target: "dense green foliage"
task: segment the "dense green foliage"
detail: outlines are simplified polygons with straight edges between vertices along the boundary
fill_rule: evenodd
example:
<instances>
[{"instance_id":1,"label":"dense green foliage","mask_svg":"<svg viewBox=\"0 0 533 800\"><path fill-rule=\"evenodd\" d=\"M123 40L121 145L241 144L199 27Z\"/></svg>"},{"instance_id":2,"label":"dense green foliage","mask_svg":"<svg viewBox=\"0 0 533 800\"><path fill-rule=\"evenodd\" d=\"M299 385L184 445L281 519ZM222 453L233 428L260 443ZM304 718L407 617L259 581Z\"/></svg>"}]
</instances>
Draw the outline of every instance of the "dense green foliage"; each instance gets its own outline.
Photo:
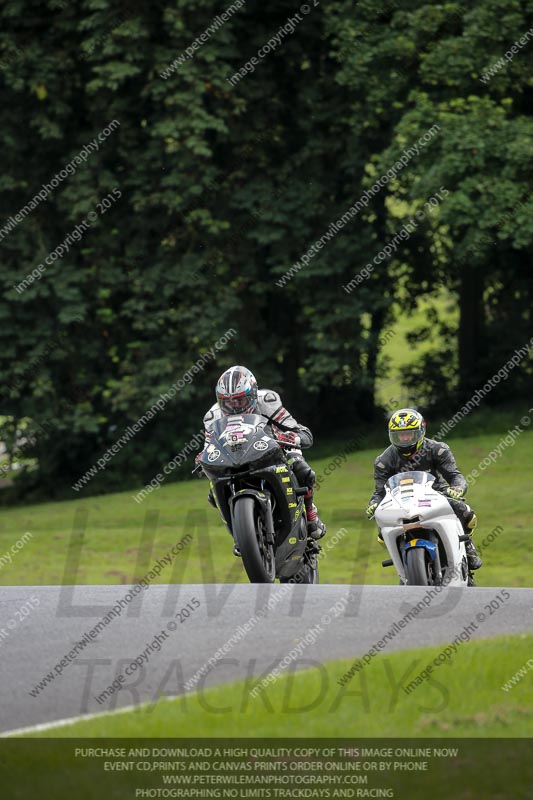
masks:
<instances>
[{"instance_id":1,"label":"dense green foliage","mask_svg":"<svg viewBox=\"0 0 533 800\"><path fill-rule=\"evenodd\" d=\"M443 284L456 295L461 314L458 331L428 314L427 327L443 326L439 343L407 378L435 403L455 408L530 339L531 243L532 39L484 81L480 79L533 26L531 0L473 0L464 8L457 3L332 0L299 8L285 0L272 4L237 3L230 18L174 70L169 67L231 5L211 0L159 0L119 4L106 0L6 0L0 11L0 130L3 168L0 177L0 361L2 438L13 456L36 456L39 470L20 476L22 485L52 493L63 492L231 327L238 334L85 489L84 493L147 482L200 428L202 411L212 402L215 377L230 363L241 362L253 368L261 384L276 387L296 415L326 435L373 415L381 334L394 325L394 300L408 313L422 294L432 294ZM437 132L332 239L282 286L281 278L337 220L435 125ZM118 122L84 161L12 228L5 225L114 120ZM351 293L343 289L419 211L420 223ZM486 401L527 394L532 380L526 359ZM94 211L97 215L83 235L20 292L16 288ZM232 85L228 80L298 13L301 18L251 73ZM449 193L431 209L424 205L443 188Z\"/></svg>"}]
</instances>

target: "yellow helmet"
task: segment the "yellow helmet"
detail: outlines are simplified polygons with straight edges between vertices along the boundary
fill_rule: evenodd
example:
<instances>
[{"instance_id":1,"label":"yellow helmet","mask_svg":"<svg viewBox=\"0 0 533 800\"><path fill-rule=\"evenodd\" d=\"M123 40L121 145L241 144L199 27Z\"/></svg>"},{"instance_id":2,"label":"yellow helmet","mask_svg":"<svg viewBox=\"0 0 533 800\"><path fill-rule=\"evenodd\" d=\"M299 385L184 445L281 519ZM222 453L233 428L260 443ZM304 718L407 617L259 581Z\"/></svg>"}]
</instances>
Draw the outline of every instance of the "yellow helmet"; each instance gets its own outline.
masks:
<instances>
[{"instance_id":1,"label":"yellow helmet","mask_svg":"<svg viewBox=\"0 0 533 800\"><path fill-rule=\"evenodd\" d=\"M402 457L409 458L419 451L422 446L425 436L426 424L421 414L416 410L409 408L403 408L393 413L389 421L388 427L390 443L396 448Z\"/></svg>"}]
</instances>

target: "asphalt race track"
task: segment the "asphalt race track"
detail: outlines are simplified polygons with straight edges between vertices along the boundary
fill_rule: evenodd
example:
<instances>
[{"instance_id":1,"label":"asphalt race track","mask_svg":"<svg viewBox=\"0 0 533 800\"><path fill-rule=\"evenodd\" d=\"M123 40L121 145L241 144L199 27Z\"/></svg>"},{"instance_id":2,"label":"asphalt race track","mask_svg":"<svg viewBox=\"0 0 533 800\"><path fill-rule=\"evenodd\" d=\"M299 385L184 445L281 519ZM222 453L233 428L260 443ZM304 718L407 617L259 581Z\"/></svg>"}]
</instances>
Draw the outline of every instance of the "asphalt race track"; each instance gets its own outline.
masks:
<instances>
[{"instance_id":1,"label":"asphalt race track","mask_svg":"<svg viewBox=\"0 0 533 800\"><path fill-rule=\"evenodd\" d=\"M363 655L395 625L396 632L382 652L450 642L469 626L472 638L533 631L533 589L445 588L431 599L425 587L316 585L309 586L227 584L152 586L123 602L121 613L92 638L87 635L86 644L72 661L61 661L72 649L132 587L124 586L30 587L3 587L0 591L2 615L0 623L0 731L5 732L54 721L157 700L159 696L183 694L185 683L212 658L211 671L198 681L197 688L249 677L251 688L307 635L307 642L293 668L310 667L331 659ZM99 703L96 699L115 679L121 688ZM402 625L397 624L425 597L425 608ZM215 661L213 654L233 636L237 637ZM37 692L35 687L52 671L56 677ZM20 607L30 608L28 615L22 617ZM137 657L141 663L129 667Z\"/></svg>"}]
</instances>

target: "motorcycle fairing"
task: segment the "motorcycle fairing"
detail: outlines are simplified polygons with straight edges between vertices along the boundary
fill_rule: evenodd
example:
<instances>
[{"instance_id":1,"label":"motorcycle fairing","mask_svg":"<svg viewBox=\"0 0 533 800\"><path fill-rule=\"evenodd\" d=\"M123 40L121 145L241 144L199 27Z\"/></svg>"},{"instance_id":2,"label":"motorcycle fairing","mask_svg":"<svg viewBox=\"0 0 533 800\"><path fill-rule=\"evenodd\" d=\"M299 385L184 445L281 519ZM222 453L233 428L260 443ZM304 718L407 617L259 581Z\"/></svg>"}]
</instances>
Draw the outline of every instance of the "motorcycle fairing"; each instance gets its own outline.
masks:
<instances>
[{"instance_id":1,"label":"motorcycle fairing","mask_svg":"<svg viewBox=\"0 0 533 800\"><path fill-rule=\"evenodd\" d=\"M424 548L428 553L434 562L437 554L437 547L435 543L425 539L413 539L408 541L405 545L405 551L415 548Z\"/></svg>"}]
</instances>

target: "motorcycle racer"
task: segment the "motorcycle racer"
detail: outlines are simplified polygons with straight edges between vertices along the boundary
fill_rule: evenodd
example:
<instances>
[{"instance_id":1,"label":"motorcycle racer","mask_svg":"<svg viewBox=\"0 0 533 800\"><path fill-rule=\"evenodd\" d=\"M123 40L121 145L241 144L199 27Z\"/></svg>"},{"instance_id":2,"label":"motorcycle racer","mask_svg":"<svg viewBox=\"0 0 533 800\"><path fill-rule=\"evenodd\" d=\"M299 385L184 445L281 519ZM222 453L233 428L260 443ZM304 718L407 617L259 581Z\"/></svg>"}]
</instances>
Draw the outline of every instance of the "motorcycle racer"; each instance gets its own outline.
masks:
<instances>
[{"instance_id":1,"label":"motorcycle racer","mask_svg":"<svg viewBox=\"0 0 533 800\"><path fill-rule=\"evenodd\" d=\"M234 365L223 372L216 385L216 402L204 416L205 440L204 450L209 446L214 422L222 416L251 413L259 414L267 419L273 435L286 453L287 460L293 471L300 486L308 486L308 491L304 496L308 536L316 540L322 538L326 532L326 526L319 517L316 506L313 501L315 477L315 473L303 457L302 448L310 447L313 443L312 433L307 427L299 424L284 406L278 393L269 389L258 389L257 382L252 372L244 366ZM208 499L211 504L216 505L211 490ZM235 545L234 552L239 557L239 552ZM201 453L196 456L196 462L201 457Z\"/></svg>"},{"instance_id":2,"label":"motorcycle racer","mask_svg":"<svg viewBox=\"0 0 533 800\"><path fill-rule=\"evenodd\" d=\"M479 569L483 564L472 541L473 530L477 524L477 518L470 506L463 501L467 488L467 482L458 468L450 447L445 443L425 438L426 424L421 414L412 408L402 408L392 414L388 426L389 437L391 445L376 458L374 464L374 473L375 489L366 510L367 519L371 520L378 505L385 495L385 483L392 476L398 473L415 470L430 472L436 479L432 487L446 496L469 539L465 544L468 566L471 571ZM377 540L383 543L380 533Z\"/></svg>"}]
</instances>

